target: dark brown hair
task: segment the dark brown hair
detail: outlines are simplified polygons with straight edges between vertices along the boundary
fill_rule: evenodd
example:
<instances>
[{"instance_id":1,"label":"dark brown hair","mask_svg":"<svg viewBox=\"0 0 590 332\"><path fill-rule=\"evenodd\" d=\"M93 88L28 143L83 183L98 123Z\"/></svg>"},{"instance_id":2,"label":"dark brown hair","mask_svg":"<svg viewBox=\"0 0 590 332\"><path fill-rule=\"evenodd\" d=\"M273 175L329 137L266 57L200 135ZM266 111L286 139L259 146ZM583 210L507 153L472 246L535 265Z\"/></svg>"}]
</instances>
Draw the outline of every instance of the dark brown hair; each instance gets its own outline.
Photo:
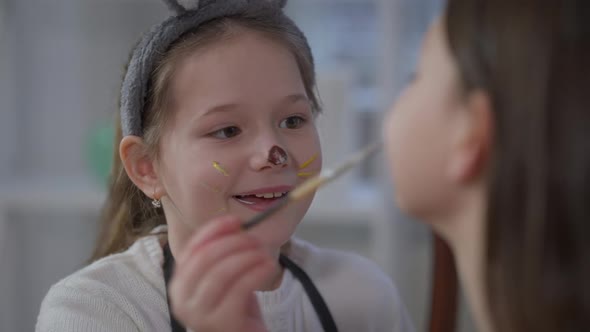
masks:
<instances>
[{"instance_id":1,"label":"dark brown hair","mask_svg":"<svg viewBox=\"0 0 590 332\"><path fill-rule=\"evenodd\" d=\"M319 100L317 96L313 58L307 41L292 21L285 16L270 9L258 8L239 14L212 20L185 34L171 46L152 74L146 105L146 110L143 114L143 139L148 153L152 158L157 159L159 142L162 132L171 116L170 88L176 65L185 57L214 43L227 41L232 38L237 38L246 31L259 33L282 44L292 52L299 68L300 74L314 113L318 113L320 109ZM154 227L167 223L162 209L156 209L152 207L150 198L144 195L133 183L128 176L119 157L118 148L122 138L120 117L117 117L117 124L113 165L109 193L101 217L101 230L91 261L126 249L138 238L147 235Z\"/></svg>"},{"instance_id":2,"label":"dark brown hair","mask_svg":"<svg viewBox=\"0 0 590 332\"><path fill-rule=\"evenodd\" d=\"M580 0L540 0L508 1L486 0L449 0L445 17L448 42L459 69L463 85L468 92L479 89L488 93L492 102L495 129L490 169L486 246L484 261L486 292L494 330L503 332L546 331L584 331L590 327L590 190L590 15L588 2Z\"/></svg>"}]
</instances>

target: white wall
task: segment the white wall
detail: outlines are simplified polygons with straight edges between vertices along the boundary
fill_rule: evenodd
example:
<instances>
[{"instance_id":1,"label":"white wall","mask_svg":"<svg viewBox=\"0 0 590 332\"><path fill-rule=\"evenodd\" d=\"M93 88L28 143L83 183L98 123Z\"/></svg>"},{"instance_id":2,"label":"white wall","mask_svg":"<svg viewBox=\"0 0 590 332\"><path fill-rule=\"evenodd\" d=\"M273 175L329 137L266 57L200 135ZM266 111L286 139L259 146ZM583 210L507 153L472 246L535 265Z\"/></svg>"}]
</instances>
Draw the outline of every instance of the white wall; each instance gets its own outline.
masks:
<instances>
[{"instance_id":1,"label":"white wall","mask_svg":"<svg viewBox=\"0 0 590 332\"><path fill-rule=\"evenodd\" d=\"M90 254L96 235L96 211L87 205L101 206L101 196L96 194L88 171L83 150L88 129L99 119L108 118L115 112L116 94L128 51L143 29L156 21L165 14L164 5L156 1L142 0L143 7L129 1L107 0L2 0L9 15L3 15L0 44L0 267L0 331L29 331L33 329L41 300L51 284L81 267ZM141 17L132 28L128 22L131 17Z\"/></svg>"},{"instance_id":2,"label":"white wall","mask_svg":"<svg viewBox=\"0 0 590 332\"><path fill-rule=\"evenodd\" d=\"M13 141L15 134L15 129L14 124L16 120L13 104L13 95L11 83L12 72L10 67L11 57L8 24L11 18L6 14L7 0L2 0L0 3L0 99L2 102L0 108L0 179L8 177L11 170L11 165L15 156L15 151Z\"/></svg>"}]
</instances>

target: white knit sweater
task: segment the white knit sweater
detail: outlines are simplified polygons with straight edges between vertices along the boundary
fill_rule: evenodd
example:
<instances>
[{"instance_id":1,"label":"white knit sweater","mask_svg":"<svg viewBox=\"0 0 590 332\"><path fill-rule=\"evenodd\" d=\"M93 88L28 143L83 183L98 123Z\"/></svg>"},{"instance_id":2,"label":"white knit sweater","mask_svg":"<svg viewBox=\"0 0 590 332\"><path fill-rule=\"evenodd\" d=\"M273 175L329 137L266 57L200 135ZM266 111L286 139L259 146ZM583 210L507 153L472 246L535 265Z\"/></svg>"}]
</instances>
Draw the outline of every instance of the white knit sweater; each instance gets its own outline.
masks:
<instances>
[{"instance_id":1,"label":"white knit sweater","mask_svg":"<svg viewBox=\"0 0 590 332\"><path fill-rule=\"evenodd\" d=\"M65 278L51 288L42 304L36 327L38 332L110 331L171 331L164 279L162 270L163 254L162 248L156 236L149 236L139 240L124 252L106 257ZM390 279L373 263L357 255L331 250L321 249L301 240L294 239L289 257L306 271L326 301L340 331L345 332L413 331L412 325L396 290ZM256 292L266 324L270 332L300 332L323 331L320 322L303 288L290 272L285 271L280 287L274 291Z\"/></svg>"}]
</instances>

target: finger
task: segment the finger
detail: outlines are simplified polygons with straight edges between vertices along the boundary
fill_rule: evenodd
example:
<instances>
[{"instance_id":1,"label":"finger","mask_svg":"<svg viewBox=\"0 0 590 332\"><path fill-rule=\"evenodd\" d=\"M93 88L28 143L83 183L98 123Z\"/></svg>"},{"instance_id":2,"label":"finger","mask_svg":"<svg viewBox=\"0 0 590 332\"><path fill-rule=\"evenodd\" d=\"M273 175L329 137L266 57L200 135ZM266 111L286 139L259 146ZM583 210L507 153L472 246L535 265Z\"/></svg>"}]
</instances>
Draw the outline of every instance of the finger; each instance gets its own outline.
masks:
<instances>
[{"instance_id":1,"label":"finger","mask_svg":"<svg viewBox=\"0 0 590 332\"><path fill-rule=\"evenodd\" d=\"M198 284L200 279L216 264L222 263L226 256L235 255L245 251L259 247L258 241L251 236L244 233L238 233L240 234L230 235L223 239L213 240L192 256L185 260L185 262L176 266L174 273L173 282L170 286L170 291L180 294L185 294L192 293L192 289Z\"/></svg>"},{"instance_id":2,"label":"finger","mask_svg":"<svg viewBox=\"0 0 590 332\"><path fill-rule=\"evenodd\" d=\"M218 237L228 234L235 233L241 230L241 221L235 216L229 215L213 219L203 225L202 228L195 232L184 248L176 259L179 264L190 257L204 245L208 242Z\"/></svg>"},{"instance_id":3,"label":"finger","mask_svg":"<svg viewBox=\"0 0 590 332\"><path fill-rule=\"evenodd\" d=\"M170 297L172 309L177 314L179 318L190 319L200 317L211 317L216 308L210 304L216 302L204 297L208 295L203 295L203 289L211 286L217 283L222 287L228 287L226 283L227 278L221 278L215 273L208 273L203 279L197 282L187 281L181 288L176 285L177 280L173 278L170 290ZM248 258L245 253L239 253L237 259L231 260L226 259L220 263L220 265L227 264L229 268L237 270L236 275L247 268L243 266L254 265L261 261L261 257L256 257L256 255L251 255ZM252 250L249 252L260 253ZM193 287L185 287L190 284ZM223 271L220 273L228 273Z\"/></svg>"},{"instance_id":4,"label":"finger","mask_svg":"<svg viewBox=\"0 0 590 332\"><path fill-rule=\"evenodd\" d=\"M224 301L219 303L218 308L219 312L236 312L242 316L247 316L251 318L261 317L259 305L256 298L252 298L255 291L264 288L276 273L279 271L278 263L274 260L267 260L257 265L253 266L242 274L241 277L236 280L225 290L226 294Z\"/></svg>"},{"instance_id":5,"label":"finger","mask_svg":"<svg viewBox=\"0 0 590 332\"><path fill-rule=\"evenodd\" d=\"M246 252L226 258L223 262L213 267L209 273L205 276L194 294L194 300L200 302L203 306L215 308L222 302L234 297L234 294L229 293L235 283L239 282L240 279L260 268L266 270L267 266L271 264L273 258L266 252L259 250L251 250Z\"/></svg>"}]
</instances>

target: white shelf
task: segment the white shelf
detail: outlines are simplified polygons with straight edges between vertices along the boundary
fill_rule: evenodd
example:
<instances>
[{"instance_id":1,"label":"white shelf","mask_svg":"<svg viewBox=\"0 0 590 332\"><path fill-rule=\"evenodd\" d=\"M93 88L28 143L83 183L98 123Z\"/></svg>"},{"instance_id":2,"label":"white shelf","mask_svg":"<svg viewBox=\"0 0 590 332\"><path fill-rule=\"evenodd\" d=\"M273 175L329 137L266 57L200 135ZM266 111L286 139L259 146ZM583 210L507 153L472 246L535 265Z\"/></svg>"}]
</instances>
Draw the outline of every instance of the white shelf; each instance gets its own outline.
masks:
<instances>
[{"instance_id":1,"label":"white shelf","mask_svg":"<svg viewBox=\"0 0 590 332\"><path fill-rule=\"evenodd\" d=\"M37 211L50 212L77 212L93 214L99 212L105 198L105 190L101 190L95 181L87 177L79 176L73 177L38 178L15 179L0 186L0 209L33 212ZM374 212L376 208L376 194L364 189L354 193L332 193L328 190L318 193L305 219L308 224L345 225L368 225L370 221L374 219Z\"/></svg>"},{"instance_id":2,"label":"white shelf","mask_svg":"<svg viewBox=\"0 0 590 332\"><path fill-rule=\"evenodd\" d=\"M78 176L74 177L37 178L15 179L2 185L0 191L0 204L6 209L11 209L27 211L76 211L93 213L98 212L101 207L105 197L105 192L97 188L97 184L87 177Z\"/></svg>"}]
</instances>

